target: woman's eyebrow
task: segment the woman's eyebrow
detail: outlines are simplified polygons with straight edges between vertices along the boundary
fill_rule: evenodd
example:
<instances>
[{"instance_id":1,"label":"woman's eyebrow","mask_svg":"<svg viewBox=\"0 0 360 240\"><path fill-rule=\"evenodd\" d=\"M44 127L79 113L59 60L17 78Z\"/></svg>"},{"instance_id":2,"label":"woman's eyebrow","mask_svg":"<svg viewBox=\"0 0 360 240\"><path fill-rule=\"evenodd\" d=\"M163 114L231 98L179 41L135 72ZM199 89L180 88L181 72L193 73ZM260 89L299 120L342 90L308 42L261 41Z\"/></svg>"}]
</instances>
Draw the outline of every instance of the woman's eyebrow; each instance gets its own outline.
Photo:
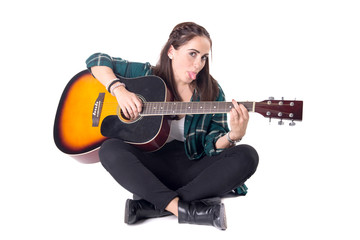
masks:
<instances>
[{"instance_id":1,"label":"woman's eyebrow","mask_svg":"<svg viewBox=\"0 0 360 240\"><path fill-rule=\"evenodd\" d=\"M201 52L196 49L188 49L189 51L192 50L190 51L194 51L198 53L199 53Z\"/></svg>"}]
</instances>

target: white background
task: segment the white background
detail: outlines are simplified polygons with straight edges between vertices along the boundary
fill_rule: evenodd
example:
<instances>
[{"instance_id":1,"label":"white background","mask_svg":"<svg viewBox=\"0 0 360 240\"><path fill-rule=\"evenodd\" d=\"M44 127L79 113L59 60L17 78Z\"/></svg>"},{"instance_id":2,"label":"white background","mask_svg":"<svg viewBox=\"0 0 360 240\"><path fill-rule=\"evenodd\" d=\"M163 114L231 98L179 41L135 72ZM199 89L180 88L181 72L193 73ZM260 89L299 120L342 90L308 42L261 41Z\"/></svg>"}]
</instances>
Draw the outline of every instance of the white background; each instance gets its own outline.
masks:
<instances>
[{"instance_id":1,"label":"white background","mask_svg":"<svg viewBox=\"0 0 360 240\"><path fill-rule=\"evenodd\" d=\"M104 239L142 239L149 237L160 239L223 239L227 238L250 239L359 239L360 187L358 146L359 126L359 109L356 83L360 78L360 8L357 1L306 0L300 1L151 1L46 1L37 0L0 3L1 32L0 57L2 92L1 116L0 209L0 239ZM221 231L211 227L178 224L175 217L146 221L135 226L123 224L124 201L132 195L122 189L99 164L81 164L57 150L52 140L52 128L58 102L64 87L73 75L85 68L85 59L98 51L133 61L156 63L161 49L173 27L182 21L194 21L206 27L213 39L213 58L210 71L221 84L228 99L261 101L270 96L304 100L304 121L294 127L278 126L276 120L269 124L268 120L257 114L252 114L244 143L253 145L259 151L260 161L257 173L247 182L250 191L246 197L225 200L229 230Z\"/></svg>"}]
</instances>

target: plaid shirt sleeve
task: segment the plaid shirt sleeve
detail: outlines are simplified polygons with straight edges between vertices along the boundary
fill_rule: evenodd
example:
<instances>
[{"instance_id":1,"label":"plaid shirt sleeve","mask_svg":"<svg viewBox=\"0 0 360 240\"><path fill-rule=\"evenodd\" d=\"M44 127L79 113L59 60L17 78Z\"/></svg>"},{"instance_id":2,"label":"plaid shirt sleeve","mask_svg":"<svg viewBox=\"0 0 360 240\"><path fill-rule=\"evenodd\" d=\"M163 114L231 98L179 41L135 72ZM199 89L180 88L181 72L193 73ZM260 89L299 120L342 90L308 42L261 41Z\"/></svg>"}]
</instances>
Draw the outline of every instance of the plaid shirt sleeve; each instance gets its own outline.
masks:
<instances>
[{"instance_id":1,"label":"plaid shirt sleeve","mask_svg":"<svg viewBox=\"0 0 360 240\"><path fill-rule=\"evenodd\" d=\"M215 145L218 139L226 134L229 130L228 124L227 121L227 114L213 114L211 120L209 127L207 131L208 132L205 138L205 143L204 150L206 154L207 155L211 156L216 155L223 151L225 149L216 149ZM221 88L220 87L220 92L217 101L225 101L225 96Z\"/></svg>"},{"instance_id":2,"label":"plaid shirt sleeve","mask_svg":"<svg viewBox=\"0 0 360 240\"><path fill-rule=\"evenodd\" d=\"M89 71L91 67L96 66L106 66L110 68L114 71L114 73L123 77L130 78L149 75L151 74L151 67L150 63L144 63L130 62L121 58L110 57L109 55L102 53L96 53L92 55L86 60L87 69L88 67Z\"/></svg>"},{"instance_id":3,"label":"plaid shirt sleeve","mask_svg":"<svg viewBox=\"0 0 360 240\"><path fill-rule=\"evenodd\" d=\"M215 144L217 140L228 132L229 130L227 122L227 114L203 114L193 115L191 114L186 116L185 123L185 148L188 158L192 160L194 159L198 159L205 155L213 156L218 154L225 149L216 149ZM220 87L220 92L218 97L216 101L224 101L225 97L223 92Z\"/></svg>"}]
</instances>

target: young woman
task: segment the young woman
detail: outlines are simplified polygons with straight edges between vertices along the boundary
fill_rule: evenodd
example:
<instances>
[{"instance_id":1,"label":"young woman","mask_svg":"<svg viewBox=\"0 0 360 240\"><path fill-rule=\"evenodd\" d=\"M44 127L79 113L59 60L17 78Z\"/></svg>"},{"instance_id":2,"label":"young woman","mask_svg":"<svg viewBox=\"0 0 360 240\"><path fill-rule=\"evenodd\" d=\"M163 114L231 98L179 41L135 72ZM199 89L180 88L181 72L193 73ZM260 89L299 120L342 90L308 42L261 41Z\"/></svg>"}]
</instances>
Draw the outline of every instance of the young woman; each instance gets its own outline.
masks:
<instances>
[{"instance_id":1,"label":"young woman","mask_svg":"<svg viewBox=\"0 0 360 240\"><path fill-rule=\"evenodd\" d=\"M141 219L164 216L173 214L178 217L179 223L211 225L223 230L227 229L224 204L220 202L220 197L243 185L246 180L255 172L258 164L258 156L256 150L248 145L236 145L245 135L249 117L247 109L233 100L233 107L229 113L231 132L227 126L227 114L200 114L182 115L172 119L170 134L166 144L160 150L153 152L144 152L137 148L118 139L110 139L104 142L99 153L101 163L118 183L136 196L137 200L126 200L125 223L133 224ZM142 102L136 94L127 90L125 85L120 82L115 74L129 78L150 75L156 75L162 78L173 95L175 101L225 101L224 93L217 82L209 73L209 55L212 49L212 42L209 34L206 29L192 22L186 22L176 25L171 34L161 53L159 62L156 66L152 66L148 63L141 63L129 62L120 58L113 58L105 54L97 53L89 57L86 62L93 75L115 96L125 116L130 119L136 119L142 111Z\"/></svg>"}]
</instances>

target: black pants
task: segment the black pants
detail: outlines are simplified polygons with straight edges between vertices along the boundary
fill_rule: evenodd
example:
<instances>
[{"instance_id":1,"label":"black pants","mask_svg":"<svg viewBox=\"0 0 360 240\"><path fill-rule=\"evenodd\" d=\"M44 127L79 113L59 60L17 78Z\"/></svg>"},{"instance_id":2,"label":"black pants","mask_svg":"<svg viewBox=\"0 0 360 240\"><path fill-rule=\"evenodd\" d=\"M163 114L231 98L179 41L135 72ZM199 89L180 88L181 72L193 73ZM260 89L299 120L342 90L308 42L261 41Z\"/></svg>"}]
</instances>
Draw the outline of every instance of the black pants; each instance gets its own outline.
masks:
<instances>
[{"instance_id":1,"label":"black pants","mask_svg":"<svg viewBox=\"0 0 360 240\"><path fill-rule=\"evenodd\" d=\"M188 201L224 195L244 183L256 170L258 163L258 155L255 149L248 145L240 145L227 149L220 154L212 157L206 156L198 160L189 160L185 153L183 142L173 141L167 144L158 151L151 153L145 153L133 146L117 139L109 139L102 144L100 151L100 161L105 168L119 184L129 191L150 202L157 208L163 210L173 198L178 197L182 200Z\"/></svg>"}]
</instances>

